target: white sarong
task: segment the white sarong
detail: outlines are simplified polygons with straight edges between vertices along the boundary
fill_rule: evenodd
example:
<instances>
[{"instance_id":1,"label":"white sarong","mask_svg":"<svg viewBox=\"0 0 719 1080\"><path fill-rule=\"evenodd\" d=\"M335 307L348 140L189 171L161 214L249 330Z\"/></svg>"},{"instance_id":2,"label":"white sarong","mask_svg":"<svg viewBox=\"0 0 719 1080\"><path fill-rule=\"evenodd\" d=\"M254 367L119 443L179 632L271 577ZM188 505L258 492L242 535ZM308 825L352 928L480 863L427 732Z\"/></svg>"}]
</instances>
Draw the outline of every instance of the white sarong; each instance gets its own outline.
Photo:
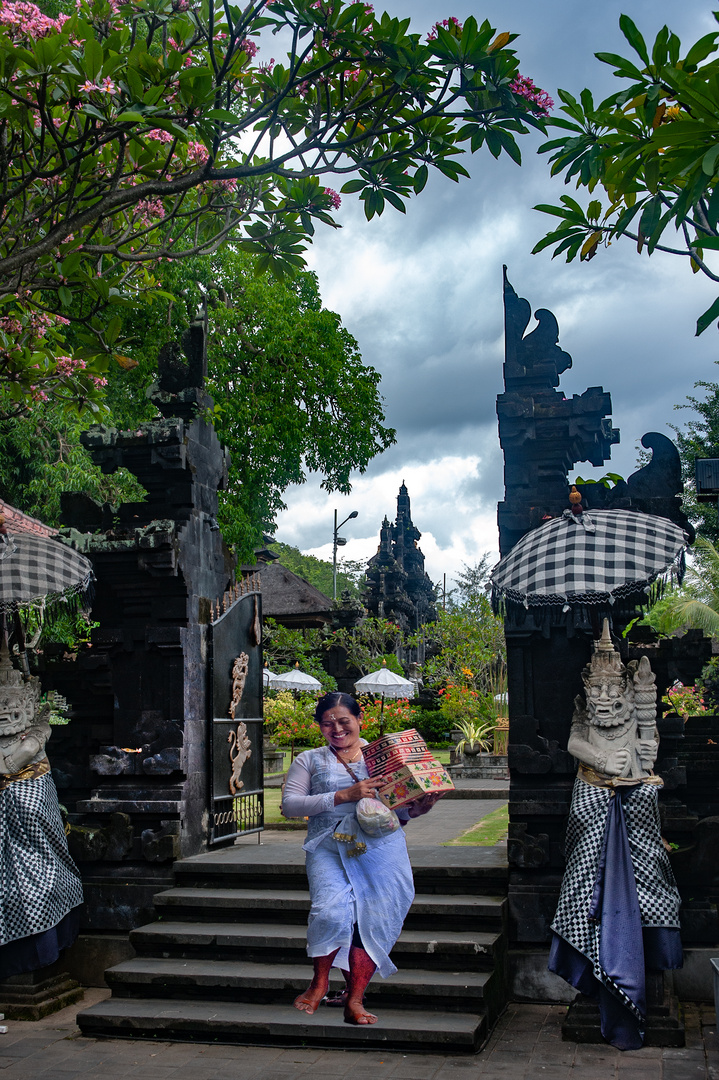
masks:
<instances>
[{"instance_id":1,"label":"white sarong","mask_svg":"<svg viewBox=\"0 0 719 1080\"><path fill-rule=\"evenodd\" d=\"M310 957L326 956L339 949L332 965L347 970L349 966L348 954L356 922L363 947L376 965L381 977L386 978L397 970L389 955L398 937L414 897L414 884L403 830L398 830L385 837L372 838L361 832L354 813L357 804L347 802L337 807L330 806L335 792L355 783L327 746L302 753L290 769L282 805L289 816L309 816L306 865L311 897L307 952ZM362 854L350 855L355 845L335 840L333 832L351 833L367 848ZM366 766L362 761L351 766L359 780L368 777ZM302 787L307 795L299 794Z\"/></svg>"}]
</instances>

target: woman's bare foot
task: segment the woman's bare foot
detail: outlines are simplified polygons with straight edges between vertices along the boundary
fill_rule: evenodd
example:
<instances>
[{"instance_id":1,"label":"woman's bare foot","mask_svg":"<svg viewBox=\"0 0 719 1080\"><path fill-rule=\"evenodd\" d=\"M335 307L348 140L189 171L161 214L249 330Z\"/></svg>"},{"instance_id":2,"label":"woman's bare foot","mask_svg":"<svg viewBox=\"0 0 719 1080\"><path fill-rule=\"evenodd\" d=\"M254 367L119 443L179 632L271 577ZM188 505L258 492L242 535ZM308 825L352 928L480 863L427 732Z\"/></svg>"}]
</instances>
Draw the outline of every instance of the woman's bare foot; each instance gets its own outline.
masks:
<instances>
[{"instance_id":1,"label":"woman's bare foot","mask_svg":"<svg viewBox=\"0 0 719 1080\"><path fill-rule=\"evenodd\" d=\"M362 1003L350 1002L349 1000L345 1005L344 1018L344 1022L357 1025L370 1025L376 1023L378 1019L377 1016L367 1011Z\"/></svg>"},{"instance_id":2,"label":"woman's bare foot","mask_svg":"<svg viewBox=\"0 0 719 1080\"><path fill-rule=\"evenodd\" d=\"M325 996L327 985L323 988L310 984L307 990L296 998L293 1003L295 1008L310 1015L314 1014Z\"/></svg>"}]
</instances>

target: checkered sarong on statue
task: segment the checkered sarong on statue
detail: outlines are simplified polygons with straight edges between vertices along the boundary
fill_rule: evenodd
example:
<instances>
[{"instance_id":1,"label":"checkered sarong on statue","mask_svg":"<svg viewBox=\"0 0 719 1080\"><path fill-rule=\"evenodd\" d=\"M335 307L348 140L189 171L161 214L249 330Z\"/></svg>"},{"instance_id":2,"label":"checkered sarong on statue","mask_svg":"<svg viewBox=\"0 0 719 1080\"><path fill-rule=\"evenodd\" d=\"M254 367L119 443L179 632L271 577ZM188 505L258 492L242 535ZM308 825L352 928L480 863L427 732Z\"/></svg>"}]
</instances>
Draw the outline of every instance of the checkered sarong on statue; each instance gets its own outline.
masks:
<instances>
[{"instance_id":1,"label":"checkered sarong on statue","mask_svg":"<svg viewBox=\"0 0 719 1080\"><path fill-rule=\"evenodd\" d=\"M526 534L493 570L491 579L495 604L506 600L526 606L576 602L593 604L623 596L649 585L673 566L680 567L687 539L681 528L665 518L633 511L615 510L600 510L583 514L584 524L570 513L550 521Z\"/></svg>"},{"instance_id":2,"label":"checkered sarong on statue","mask_svg":"<svg viewBox=\"0 0 719 1080\"><path fill-rule=\"evenodd\" d=\"M78 869L69 855L55 787L51 773L34 779L16 781L0 791L0 945L54 928L65 915L84 901Z\"/></svg>"},{"instance_id":3,"label":"checkered sarong on statue","mask_svg":"<svg viewBox=\"0 0 719 1080\"><path fill-rule=\"evenodd\" d=\"M612 789L595 787L578 778L575 783L568 822L565 851L567 864L552 930L591 961L596 978L606 984L607 980L599 962L600 924L589 917L610 802L613 797ZM679 928L680 899L667 854L661 840L657 786L638 784L624 801L624 814L643 927Z\"/></svg>"}]
</instances>

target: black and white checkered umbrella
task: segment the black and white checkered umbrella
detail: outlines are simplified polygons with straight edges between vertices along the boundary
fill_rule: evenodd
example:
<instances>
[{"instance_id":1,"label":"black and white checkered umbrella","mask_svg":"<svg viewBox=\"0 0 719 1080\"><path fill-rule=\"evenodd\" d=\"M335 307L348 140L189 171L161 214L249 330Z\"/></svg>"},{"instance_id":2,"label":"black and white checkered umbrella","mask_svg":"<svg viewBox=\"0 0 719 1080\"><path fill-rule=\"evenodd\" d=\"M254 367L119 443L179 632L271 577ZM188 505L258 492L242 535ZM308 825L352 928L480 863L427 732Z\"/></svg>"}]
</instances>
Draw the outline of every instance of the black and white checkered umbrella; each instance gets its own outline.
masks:
<instances>
[{"instance_id":1,"label":"black and white checkered umbrella","mask_svg":"<svg viewBox=\"0 0 719 1080\"><path fill-rule=\"evenodd\" d=\"M608 604L647 591L656 580L674 567L681 573L688 538L680 527L665 518L628 510L598 510L576 517L569 511L526 534L492 571L491 580L495 608L500 608L508 603L526 608L560 604L565 612L574 604Z\"/></svg>"},{"instance_id":2,"label":"black and white checkered umbrella","mask_svg":"<svg viewBox=\"0 0 719 1080\"><path fill-rule=\"evenodd\" d=\"M30 533L16 533L0 536L0 613L7 614L26 608L43 608L57 601L80 602L87 594L94 576L92 565L86 557L54 538Z\"/></svg>"}]
</instances>

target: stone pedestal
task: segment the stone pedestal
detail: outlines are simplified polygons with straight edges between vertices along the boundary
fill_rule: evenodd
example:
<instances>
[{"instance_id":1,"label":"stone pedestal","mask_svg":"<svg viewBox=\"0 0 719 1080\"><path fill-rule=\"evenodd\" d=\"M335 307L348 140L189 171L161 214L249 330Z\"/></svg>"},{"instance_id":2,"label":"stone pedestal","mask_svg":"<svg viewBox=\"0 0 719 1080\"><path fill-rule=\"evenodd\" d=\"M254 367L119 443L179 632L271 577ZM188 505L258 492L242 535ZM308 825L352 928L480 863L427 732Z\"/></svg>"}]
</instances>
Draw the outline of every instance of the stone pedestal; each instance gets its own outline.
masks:
<instances>
[{"instance_id":1,"label":"stone pedestal","mask_svg":"<svg viewBox=\"0 0 719 1080\"><path fill-rule=\"evenodd\" d=\"M644 1045L658 1047L683 1047L685 1043L685 1028L679 1017L677 997L673 993L671 972L666 973L653 971L646 974L646 982L648 1014ZM600 1030L599 1006L591 999L579 993L568 1010L566 1019L562 1026L562 1037L564 1041L583 1043L605 1043Z\"/></svg>"},{"instance_id":2,"label":"stone pedestal","mask_svg":"<svg viewBox=\"0 0 719 1080\"><path fill-rule=\"evenodd\" d=\"M52 968L46 968L36 971L10 977L0 983L0 1011L6 1019L30 1021L37 1021L81 1000L84 995L84 989L64 972L49 974Z\"/></svg>"},{"instance_id":3,"label":"stone pedestal","mask_svg":"<svg viewBox=\"0 0 719 1080\"><path fill-rule=\"evenodd\" d=\"M265 774L269 774L281 772L284 767L285 752L281 751L275 746L264 747L263 755L264 763L264 770Z\"/></svg>"},{"instance_id":4,"label":"stone pedestal","mask_svg":"<svg viewBox=\"0 0 719 1080\"><path fill-rule=\"evenodd\" d=\"M451 762L449 771L453 779L509 779L508 759L506 755L498 755L487 753L481 753L477 755L458 754L452 750L450 754Z\"/></svg>"}]
</instances>

